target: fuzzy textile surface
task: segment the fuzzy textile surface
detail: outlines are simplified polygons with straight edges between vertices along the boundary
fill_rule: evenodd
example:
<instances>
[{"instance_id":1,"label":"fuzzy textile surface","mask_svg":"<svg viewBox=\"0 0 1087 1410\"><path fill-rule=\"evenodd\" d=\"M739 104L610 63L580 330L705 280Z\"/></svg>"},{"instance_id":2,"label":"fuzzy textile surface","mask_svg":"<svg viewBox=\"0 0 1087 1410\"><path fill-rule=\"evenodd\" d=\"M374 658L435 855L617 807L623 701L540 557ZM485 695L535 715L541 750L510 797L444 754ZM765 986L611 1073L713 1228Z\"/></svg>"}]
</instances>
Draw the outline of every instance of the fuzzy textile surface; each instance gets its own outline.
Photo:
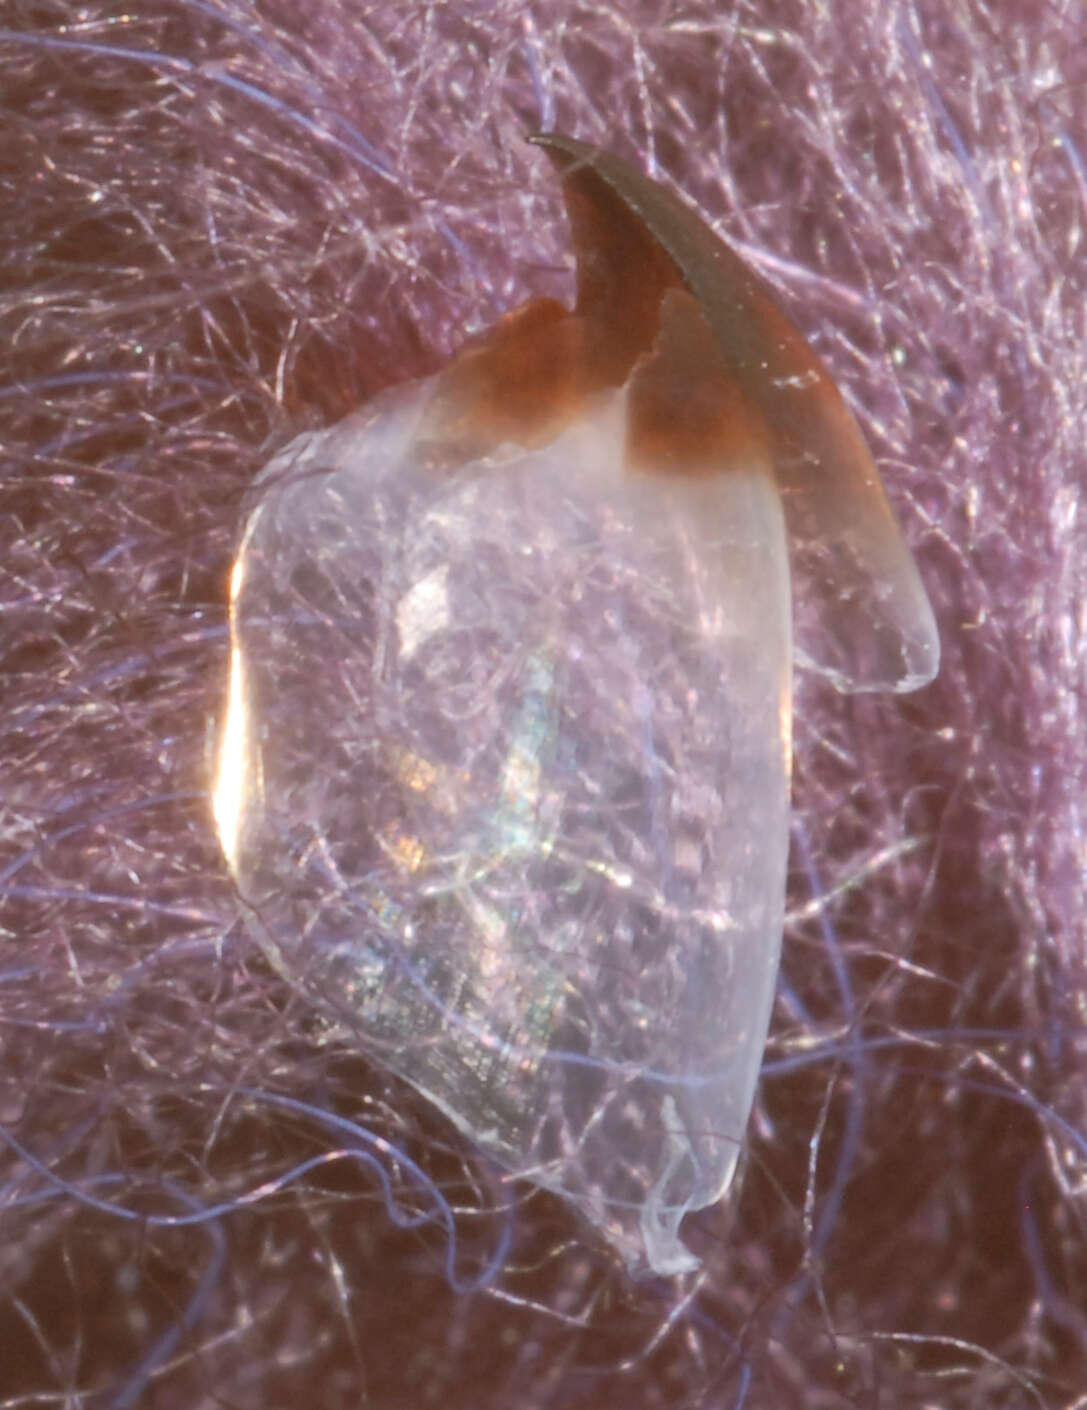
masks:
<instances>
[{"instance_id":1,"label":"fuzzy textile surface","mask_svg":"<svg viewBox=\"0 0 1087 1410\"><path fill-rule=\"evenodd\" d=\"M1087 525L1078 503L1087 470L1087 46L1080 0L531 0L313 0L153 0L133 5L6 0L0 26L0 1408L503 1410L793 1410L1065 1410L1087 1406ZM210 768L226 670L226 588L247 483L290 434L335 420L387 385L432 371L459 342L532 293L570 297L569 242L556 181L523 133L553 126L624 155L683 192L765 276L828 364L867 434L936 608L944 652L938 681L915 696L846 697L799 675L788 916L781 982L742 1178L724 1203L685 1222L698 1273L636 1283L561 1201L505 1178L409 1089L326 1031L249 941L210 823Z\"/></svg>"}]
</instances>

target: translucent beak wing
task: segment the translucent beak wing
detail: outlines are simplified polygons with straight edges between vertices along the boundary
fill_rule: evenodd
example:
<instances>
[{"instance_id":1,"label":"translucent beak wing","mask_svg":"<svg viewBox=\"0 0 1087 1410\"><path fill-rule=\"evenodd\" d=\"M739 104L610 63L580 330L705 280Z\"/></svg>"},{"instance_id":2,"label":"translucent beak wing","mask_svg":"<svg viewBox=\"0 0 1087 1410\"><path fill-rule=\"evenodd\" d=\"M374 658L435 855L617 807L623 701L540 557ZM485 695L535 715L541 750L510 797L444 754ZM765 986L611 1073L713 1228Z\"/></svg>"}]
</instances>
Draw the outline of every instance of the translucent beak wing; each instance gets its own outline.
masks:
<instances>
[{"instance_id":1,"label":"translucent beak wing","mask_svg":"<svg viewBox=\"0 0 1087 1410\"><path fill-rule=\"evenodd\" d=\"M270 959L509 1170L562 1193L600 1230L635 1271L680 1272L696 1264L678 1235L684 1213L714 1203L729 1185L742 1144L772 1005L783 919L789 773L790 663L788 566L778 493L758 462L718 479L629 470L624 462L627 389L604 394L546 445L447 467L434 441L404 436L437 395L428 381L327 432L298 439L269 467L237 561L232 604L233 680L216 797L221 839Z\"/></svg>"}]
</instances>

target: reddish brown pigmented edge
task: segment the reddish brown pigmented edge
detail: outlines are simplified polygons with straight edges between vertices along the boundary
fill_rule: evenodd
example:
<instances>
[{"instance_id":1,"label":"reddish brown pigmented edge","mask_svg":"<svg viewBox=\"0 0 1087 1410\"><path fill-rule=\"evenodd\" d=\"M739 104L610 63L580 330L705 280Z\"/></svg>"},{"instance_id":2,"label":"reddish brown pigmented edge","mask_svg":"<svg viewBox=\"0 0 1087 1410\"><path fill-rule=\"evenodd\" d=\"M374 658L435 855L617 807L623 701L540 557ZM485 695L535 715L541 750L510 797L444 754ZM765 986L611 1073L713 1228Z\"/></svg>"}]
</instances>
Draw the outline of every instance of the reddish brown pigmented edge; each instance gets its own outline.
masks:
<instances>
[{"instance_id":1,"label":"reddish brown pigmented edge","mask_svg":"<svg viewBox=\"0 0 1087 1410\"><path fill-rule=\"evenodd\" d=\"M739 461L766 460L768 438L759 413L731 373L712 329L677 265L639 213L586 162L569 165L559 148L549 148L547 139L537 139L560 170L577 259L578 287L573 313L554 300L531 300L508 315L483 337L464 347L440 376L430 421L437 433L467 453L483 453L505 442L535 448L557 437L598 392L631 383L624 463L640 471L701 476L718 472Z\"/></svg>"}]
</instances>

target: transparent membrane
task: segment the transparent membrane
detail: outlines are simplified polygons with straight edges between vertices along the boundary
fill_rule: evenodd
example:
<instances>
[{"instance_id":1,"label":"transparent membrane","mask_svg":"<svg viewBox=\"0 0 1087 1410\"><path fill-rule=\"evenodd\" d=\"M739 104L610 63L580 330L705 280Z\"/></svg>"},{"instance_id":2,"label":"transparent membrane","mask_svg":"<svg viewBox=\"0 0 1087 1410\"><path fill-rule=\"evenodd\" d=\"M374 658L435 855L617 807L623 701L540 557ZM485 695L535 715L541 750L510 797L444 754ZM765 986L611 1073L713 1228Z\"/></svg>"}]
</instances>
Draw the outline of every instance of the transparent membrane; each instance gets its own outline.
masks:
<instances>
[{"instance_id":1,"label":"transparent membrane","mask_svg":"<svg viewBox=\"0 0 1087 1410\"><path fill-rule=\"evenodd\" d=\"M232 600L232 675L215 804L221 841L266 953L384 1064L410 1081L507 1170L563 1193L613 1243L633 1270L680 1273L697 1262L677 1236L683 1213L715 1202L731 1182L765 1044L782 931L790 748L790 598L781 500L765 467L740 465L719 476L657 478L623 469L624 391L604 393L550 445L450 465L449 448L423 432L431 382L387 394L330 431L299 437L261 475L235 567Z\"/></svg>"}]
</instances>

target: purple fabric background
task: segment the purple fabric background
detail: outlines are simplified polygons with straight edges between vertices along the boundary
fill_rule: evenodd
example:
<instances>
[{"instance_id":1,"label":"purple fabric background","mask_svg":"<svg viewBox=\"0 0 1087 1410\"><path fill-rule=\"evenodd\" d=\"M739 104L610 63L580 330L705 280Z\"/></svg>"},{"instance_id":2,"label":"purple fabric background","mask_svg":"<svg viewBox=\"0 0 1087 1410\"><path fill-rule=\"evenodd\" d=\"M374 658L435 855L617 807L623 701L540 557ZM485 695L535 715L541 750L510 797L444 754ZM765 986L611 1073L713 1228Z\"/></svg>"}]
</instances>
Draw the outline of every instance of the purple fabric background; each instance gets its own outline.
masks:
<instances>
[{"instance_id":1,"label":"purple fabric background","mask_svg":"<svg viewBox=\"0 0 1087 1410\"><path fill-rule=\"evenodd\" d=\"M1087 1406L1087 977L1085 973L1087 552L1079 501L1087 420L1087 44L1080 4L648 0L440 5L169 0L129 8L56 2L4 8L0 68L0 1405L499 1409L1047 1407ZM410 1092L359 1056L323 1043L317 1018L274 978L246 940L209 824L209 766L225 666L225 587L244 487L284 436L341 415L382 386L430 370L458 341L531 293L569 293L568 242L554 178L520 133L552 125L640 160L678 186L766 274L831 367L869 437L936 606L945 656L939 681L917 696L843 698L803 675L798 684L790 915L778 1005L742 1183L728 1205L687 1221L701 1275L634 1285L556 1199L506 1184Z\"/></svg>"}]
</instances>

